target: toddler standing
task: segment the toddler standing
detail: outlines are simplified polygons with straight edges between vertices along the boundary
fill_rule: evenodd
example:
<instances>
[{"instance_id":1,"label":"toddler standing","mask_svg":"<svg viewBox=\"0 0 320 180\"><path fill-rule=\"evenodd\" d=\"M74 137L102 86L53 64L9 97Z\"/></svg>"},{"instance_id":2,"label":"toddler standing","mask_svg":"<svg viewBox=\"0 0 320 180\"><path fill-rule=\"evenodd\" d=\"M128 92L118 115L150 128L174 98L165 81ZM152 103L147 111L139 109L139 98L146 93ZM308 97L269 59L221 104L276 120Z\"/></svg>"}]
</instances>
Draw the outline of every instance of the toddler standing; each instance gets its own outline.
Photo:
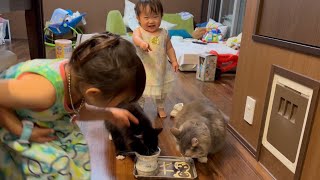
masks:
<instances>
[{"instance_id":1,"label":"toddler standing","mask_svg":"<svg viewBox=\"0 0 320 180\"><path fill-rule=\"evenodd\" d=\"M143 107L146 96L151 97L156 102L158 115L162 118L166 117L166 113L164 109L164 102L167 95L172 88L174 80L174 76L173 72L178 72L178 65L174 49L169 38L168 33L165 29L160 28L160 26L163 14L163 8L161 2L158 0L139 0L136 4L135 9L136 15L140 25L133 33L133 40L134 44L138 47L137 49L138 54L142 60L146 71L146 86L143 97L139 102ZM170 63L168 62L167 58L168 56L172 67L170 67Z\"/></svg>"}]
</instances>

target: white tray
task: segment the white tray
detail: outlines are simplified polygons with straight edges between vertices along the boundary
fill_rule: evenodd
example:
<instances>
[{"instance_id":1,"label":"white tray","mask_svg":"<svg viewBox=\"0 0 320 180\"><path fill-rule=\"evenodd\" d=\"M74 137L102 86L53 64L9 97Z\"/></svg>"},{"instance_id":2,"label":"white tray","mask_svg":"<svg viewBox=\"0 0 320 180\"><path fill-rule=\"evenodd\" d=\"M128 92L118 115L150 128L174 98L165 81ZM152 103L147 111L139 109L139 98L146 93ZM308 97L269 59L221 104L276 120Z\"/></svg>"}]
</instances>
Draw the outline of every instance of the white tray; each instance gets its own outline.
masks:
<instances>
[{"instance_id":1,"label":"white tray","mask_svg":"<svg viewBox=\"0 0 320 180\"><path fill-rule=\"evenodd\" d=\"M183 179L195 179L197 176L197 174L193 159L188 157L184 157L166 156L159 156L158 161L158 169L151 175L145 176L147 175L139 175L136 169L136 167L134 164L134 168L133 175L137 178L156 178Z\"/></svg>"}]
</instances>

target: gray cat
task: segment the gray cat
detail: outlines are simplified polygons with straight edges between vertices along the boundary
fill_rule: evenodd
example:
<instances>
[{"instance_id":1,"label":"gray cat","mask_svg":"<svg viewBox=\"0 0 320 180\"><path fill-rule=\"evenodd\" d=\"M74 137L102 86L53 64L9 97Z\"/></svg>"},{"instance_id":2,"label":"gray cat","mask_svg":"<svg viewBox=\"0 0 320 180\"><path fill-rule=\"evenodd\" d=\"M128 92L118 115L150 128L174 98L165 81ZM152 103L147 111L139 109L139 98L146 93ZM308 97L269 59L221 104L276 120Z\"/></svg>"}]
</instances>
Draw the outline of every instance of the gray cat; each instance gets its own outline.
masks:
<instances>
[{"instance_id":1,"label":"gray cat","mask_svg":"<svg viewBox=\"0 0 320 180\"><path fill-rule=\"evenodd\" d=\"M225 142L226 132L226 124L229 118L223 113L213 104L208 100L203 99L194 101L184 106L181 111L176 114L175 120L176 124L175 127L170 129L172 134L174 135L177 141L177 148L183 155L188 157L197 158L199 162L204 163L208 162L207 155L210 153L214 153L220 150L223 146Z\"/></svg>"}]
</instances>

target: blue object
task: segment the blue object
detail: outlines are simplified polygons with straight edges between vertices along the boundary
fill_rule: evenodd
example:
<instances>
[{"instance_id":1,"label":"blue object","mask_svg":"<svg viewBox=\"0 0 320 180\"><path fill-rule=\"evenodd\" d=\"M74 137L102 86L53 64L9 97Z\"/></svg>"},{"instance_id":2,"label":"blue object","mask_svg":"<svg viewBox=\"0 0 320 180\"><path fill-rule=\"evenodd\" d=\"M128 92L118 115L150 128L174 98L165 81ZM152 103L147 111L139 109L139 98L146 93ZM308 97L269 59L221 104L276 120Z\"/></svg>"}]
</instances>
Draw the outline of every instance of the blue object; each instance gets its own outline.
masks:
<instances>
[{"instance_id":1,"label":"blue object","mask_svg":"<svg viewBox=\"0 0 320 180\"><path fill-rule=\"evenodd\" d=\"M50 21L50 25L48 27L53 34L58 35L62 35L70 32L73 27L74 29L76 25L83 19L86 14L84 13L80 14L79 16L74 18L70 20L67 19L68 16L72 16L73 12L70 10L66 10L59 8L55 10Z\"/></svg>"},{"instance_id":2,"label":"blue object","mask_svg":"<svg viewBox=\"0 0 320 180\"><path fill-rule=\"evenodd\" d=\"M66 10L60 8L56 8L58 9L55 9L51 17L50 23L53 24L59 24L63 23L63 22L66 17L70 12Z\"/></svg>"},{"instance_id":3,"label":"blue object","mask_svg":"<svg viewBox=\"0 0 320 180\"><path fill-rule=\"evenodd\" d=\"M32 130L34 126L33 122L26 120L22 120L23 128L23 130L20 137L18 141L19 142L23 144L29 144L29 140L31 136L32 132Z\"/></svg>"},{"instance_id":4,"label":"blue object","mask_svg":"<svg viewBox=\"0 0 320 180\"><path fill-rule=\"evenodd\" d=\"M172 30L168 30L168 31L170 38L173 36L180 36L184 38L192 38L192 37L186 30L182 29L170 29Z\"/></svg>"},{"instance_id":5,"label":"blue object","mask_svg":"<svg viewBox=\"0 0 320 180\"><path fill-rule=\"evenodd\" d=\"M218 29L212 29L211 33L212 32L214 34L221 34L221 31Z\"/></svg>"},{"instance_id":6,"label":"blue object","mask_svg":"<svg viewBox=\"0 0 320 180\"><path fill-rule=\"evenodd\" d=\"M73 11L69 9L66 10L70 16L71 15L73 14Z\"/></svg>"},{"instance_id":7,"label":"blue object","mask_svg":"<svg viewBox=\"0 0 320 180\"><path fill-rule=\"evenodd\" d=\"M195 26L200 28L201 27L206 27L206 26L208 22L204 22L202 23L195 24L197 25Z\"/></svg>"}]
</instances>

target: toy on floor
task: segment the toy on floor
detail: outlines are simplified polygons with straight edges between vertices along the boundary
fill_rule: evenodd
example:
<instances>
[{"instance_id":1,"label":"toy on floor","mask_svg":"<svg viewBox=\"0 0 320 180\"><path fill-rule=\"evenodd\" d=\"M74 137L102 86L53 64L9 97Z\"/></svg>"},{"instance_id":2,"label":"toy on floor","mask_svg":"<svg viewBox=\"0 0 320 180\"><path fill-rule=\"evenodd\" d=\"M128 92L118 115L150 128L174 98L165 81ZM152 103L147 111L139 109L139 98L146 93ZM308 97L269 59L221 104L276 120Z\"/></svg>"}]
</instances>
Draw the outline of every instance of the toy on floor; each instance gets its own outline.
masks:
<instances>
[{"instance_id":1,"label":"toy on floor","mask_svg":"<svg viewBox=\"0 0 320 180\"><path fill-rule=\"evenodd\" d=\"M50 22L49 21L44 29L45 33L45 44L51 46L55 46L54 41L54 36L60 36L72 32L74 36L75 36L81 33L82 35L82 31L78 28L76 27L80 22L81 20L84 25L86 24L84 17L87 14L83 13L75 12L75 13L70 10L66 10L60 8L56 9L55 9L52 15Z\"/></svg>"}]
</instances>

